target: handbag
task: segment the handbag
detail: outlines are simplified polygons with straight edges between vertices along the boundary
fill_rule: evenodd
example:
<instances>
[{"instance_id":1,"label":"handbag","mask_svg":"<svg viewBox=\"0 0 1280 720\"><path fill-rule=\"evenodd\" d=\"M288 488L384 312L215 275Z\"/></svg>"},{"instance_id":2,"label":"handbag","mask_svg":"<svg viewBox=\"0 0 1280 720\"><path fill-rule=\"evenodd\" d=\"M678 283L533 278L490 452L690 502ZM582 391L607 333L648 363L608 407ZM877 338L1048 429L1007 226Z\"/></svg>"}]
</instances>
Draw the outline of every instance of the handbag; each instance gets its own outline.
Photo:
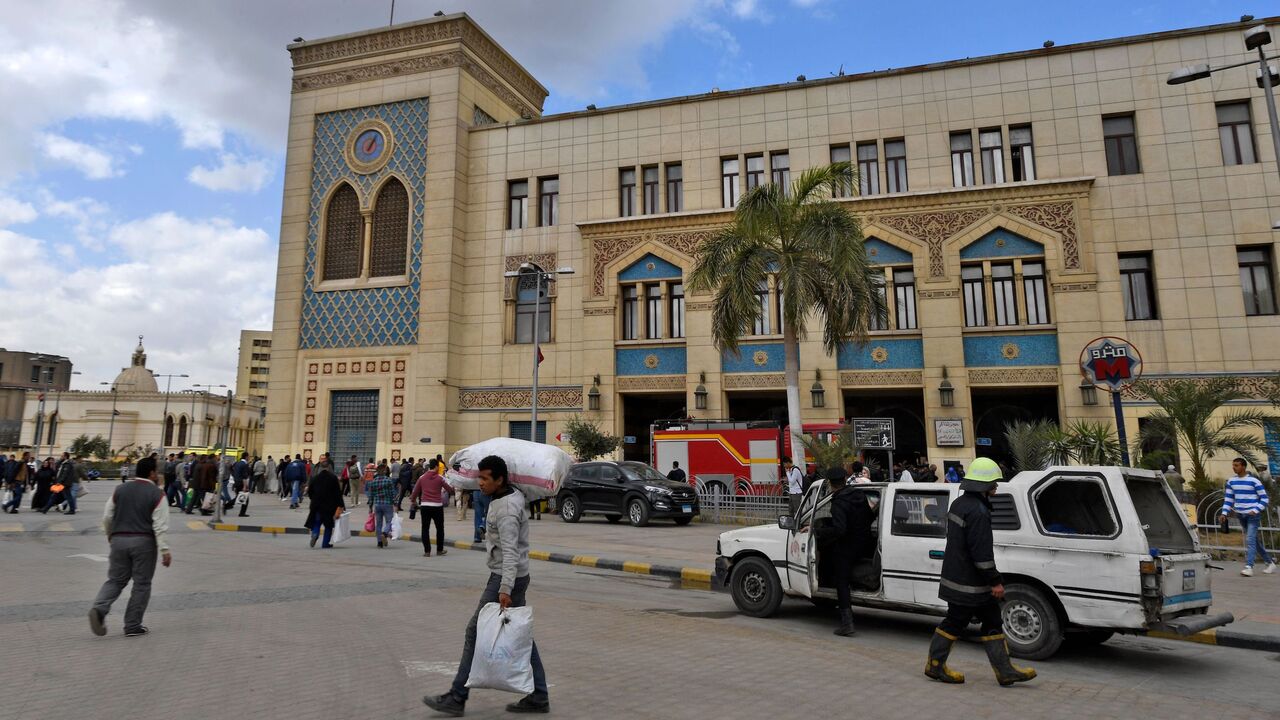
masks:
<instances>
[{"instance_id":1,"label":"handbag","mask_svg":"<svg viewBox=\"0 0 1280 720\"><path fill-rule=\"evenodd\" d=\"M370 512L364 525L364 530L371 533L375 531L375 518L373 512Z\"/></svg>"},{"instance_id":2,"label":"handbag","mask_svg":"<svg viewBox=\"0 0 1280 720\"><path fill-rule=\"evenodd\" d=\"M79 498L85 496L89 491L87 488L85 483L77 483L73 485L75 492L76 497Z\"/></svg>"},{"instance_id":3,"label":"handbag","mask_svg":"<svg viewBox=\"0 0 1280 720\"><path fill-rule=\"evenodd\" d=\"M65 487L62 483L57 483L50 486L51 492L56 493L60 493L64 491Z\"/></svg>"}]
</instances>

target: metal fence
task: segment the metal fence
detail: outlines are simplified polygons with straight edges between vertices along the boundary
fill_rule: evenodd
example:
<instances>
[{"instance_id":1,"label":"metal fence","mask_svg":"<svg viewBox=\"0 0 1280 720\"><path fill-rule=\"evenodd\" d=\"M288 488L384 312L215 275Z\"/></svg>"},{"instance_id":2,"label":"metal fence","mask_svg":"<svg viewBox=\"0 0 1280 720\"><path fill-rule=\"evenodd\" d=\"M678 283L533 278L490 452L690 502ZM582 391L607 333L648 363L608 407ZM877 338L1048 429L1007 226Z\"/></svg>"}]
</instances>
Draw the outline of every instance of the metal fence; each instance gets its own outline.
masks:
<instances>
[{"instance_id":1,"label":"metal fence","mask_svg":"<svg viewBox=\"0 0 1280 720\"><path fill-rule=\"evenodd\" d=\"M780 515L790 514L788 496L775 494L748 494L743 491L748 488L739 482L738 494L731 494L725 491L722 483L706 483L699 479L695 483L700 503L701 521L710 523L725 524L756 525L774 523Z\"/></svg>"},{"instance_id":2,"label":"metal fence","mask_svg":"<svg viewBox=\"0 0 1280 720\"><path fill-rule=\"evenodd\" d=\"M1230 516L1226 522L1226 531L1220 515L1224 497L1224 491L1216 490L1203 498L1196 507L1197 529L1202 548L1208 550L1244 552L1244 530L1235 516ZM1260 533L1264 546L1272 553L1280 553L1280 509L1274 503L1263 513Z\"/></svg>"}]
</instances>

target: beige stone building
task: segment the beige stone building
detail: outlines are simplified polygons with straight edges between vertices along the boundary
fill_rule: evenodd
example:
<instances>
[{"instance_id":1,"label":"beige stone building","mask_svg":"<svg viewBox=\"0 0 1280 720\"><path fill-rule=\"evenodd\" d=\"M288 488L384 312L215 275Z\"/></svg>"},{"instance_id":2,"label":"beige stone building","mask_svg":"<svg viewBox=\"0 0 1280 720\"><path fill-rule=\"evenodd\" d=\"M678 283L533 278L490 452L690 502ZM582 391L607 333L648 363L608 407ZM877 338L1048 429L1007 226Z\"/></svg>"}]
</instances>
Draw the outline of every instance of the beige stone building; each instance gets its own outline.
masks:
<instances>
[{"instance_id":1,"label":"beige stone building","mask_svg":"<svg viewBox=\"0 0 1280 720\"><path fill-rule=\"evenodd\" d=\"M265 400L267 393L271 354L271 330L241 330L240 337L235 393L237 397L253 397Z\"/></svg>"},{"instance_id":2,"label":"beige stone building","mask_svg":"<svg viewBox=\"0 0 1280 720\"><path fill-rule=\"evenodd\" d=\"M1003 422L1028 417L1108 419L1107 401L1087 405L1078 364L1082 348L1097 336L1124 336L1139 347L1147 377L1274 373L1280 366L1280 325L1274 289L1280 190L1263 101L1251 68L1232 69L1204 82L1169 87L1164 80L1176 67L1248 61L1239 23L543 116L546 89L464 14L290 45L294 68L265 451L422 456L498 435L528 435L534 317L543 336L539 404L549 440L578 412L632 439L624 454L647 459L649 422L672 417L772 419L785 404L776 293L760 288L762 315L739 356L723 356L710 341L710 299L683 293L699 242L727 222L740 193L760 182L787 181L806 168L846 159L859 166L861 188L843 202L862 219L869 255L884 268L889 317L868 341L829 357L813 334L802 346L802 388L821 385L823 402L803 392L806 423L866 416L895 417L899 452L940 461L1001 452ZM531 277L507 278L527 263L545 270L572 267L541 295ZM1131 397L1126 423L1132 437L1149 406Z\"/></svg>"}]
</instances>

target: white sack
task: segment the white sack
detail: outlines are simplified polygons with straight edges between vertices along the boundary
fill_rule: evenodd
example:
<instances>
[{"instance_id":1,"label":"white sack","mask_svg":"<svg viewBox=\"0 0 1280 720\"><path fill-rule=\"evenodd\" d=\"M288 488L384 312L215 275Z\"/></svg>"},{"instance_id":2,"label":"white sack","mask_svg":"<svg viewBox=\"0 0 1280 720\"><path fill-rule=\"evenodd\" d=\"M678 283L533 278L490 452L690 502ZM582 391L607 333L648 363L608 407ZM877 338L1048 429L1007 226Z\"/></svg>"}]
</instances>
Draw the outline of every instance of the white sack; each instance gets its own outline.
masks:
<instances>
[{"instance_id":1,"label":"white sack","mask_svg":"<svg viewBox=\"0 0 1280 720\"><path fill-rule=\"evenodd\" d=\"M332 540L332 544L337 544L345 541L351 539L351 531L350 520L351 512L345 511L336 519ZM316 520L317 524L321 521Z\"/></svg>"},{"instance_id":2,"label":"white sack","mask_svg":"<svg viewBox=\"0 0 1280 720\"><path fill-rule=\"evenodd\" d=\"M535 690L531 662L533 635L532 607L510 607L504 612L498 603L488 603L480 610L477 623L476 644L470 674L465 687L496 689L527 695Z\"/></svg>"},{"instance_id":3,"label":"white sack","mask_svg":"<svg viewBox=\"0 0 1280 720\"><path fill-rule=\"evenodd\" d=\"M452 456L446 478L452 486L465 490L478 490L478 464L486 456L495 455L503 458L507 465L511 483L517 487L529 502L555 496L572 463L572 458L561 449L550 445L509 438L493 438L460 450ZM453 465L460 465L459 470L452 470Z\"/></svg>"}]
</instances>

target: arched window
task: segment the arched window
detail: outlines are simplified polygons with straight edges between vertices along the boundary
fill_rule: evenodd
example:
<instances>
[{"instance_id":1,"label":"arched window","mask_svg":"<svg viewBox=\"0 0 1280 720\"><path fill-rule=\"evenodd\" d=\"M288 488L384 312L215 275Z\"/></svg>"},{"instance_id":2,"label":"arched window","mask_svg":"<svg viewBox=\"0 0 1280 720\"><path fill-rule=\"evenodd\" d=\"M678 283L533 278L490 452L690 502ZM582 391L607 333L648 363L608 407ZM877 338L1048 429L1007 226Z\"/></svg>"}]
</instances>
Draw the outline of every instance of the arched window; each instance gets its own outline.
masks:
<instances>
[{"instance_id":1,"label":"arched window","mask_svg":"<svg viewBox=\"0 0 1280 720\"><path fill-rule=\"evenodd\" d=\"M397 179L392 178L382 188L377 195L372 216L370 263L370 277L380 277L404 275L407 251L409 203L406 189Z\"/></svg>"},{"instance_id":2,"label":"arched window","mask_svg":"<svg viewBox=\"0 0 1280 720\"><path fill-rule=\"evenodd\" d=\"M537 267L529 270L521 270L516 282L515 327L515 342L519 344L532 344L534 335L535 311L538 328L539 342L549 342L551 335L551 306L548 283L545 279L539 288Z\"/></svg>"},{"instance_id":3,"label":"arched window","mask_svg":"<svg viewBox=\"0 0 1280 720\"><path fill-rule=\"evenodd\" d=\"M53 446L56 442L56 437L58 426L58 414L54 413L49 418L47 444Z\"/></svg>"},{"instance_id":4,"label":"arched window","mask_svg":"<svg viewBox=\"0 0 1280 720\"><path fill-rule=\"evenodd\" d=\"M166 416L164 426L163 441L164 447L171 447L173 443L174 420L172 416Z\"/></svg>"},{"instance_id":5,"label":"arched window","mask_svg":"<svg viewBox=\"0 0 1280 720\"><path fill-rule=\"evenodd\" d=\"M357 194L351 186L344 183L332 196L326 209L325 224L323 274L323 280L353 279L361 276L364 220L361 215Z\"/></svg>"},{"instance_id":6,"label":"arched window","mask_svg":"<svg viewBox=\"0 0 1280 720\"><path fill-rule=\"evenodd\" d=\"M178 426L178 440L177 445L185 448L187 445L187 433L188 423L185 415L179 419Z\"/></svg>"}]
</instances>

